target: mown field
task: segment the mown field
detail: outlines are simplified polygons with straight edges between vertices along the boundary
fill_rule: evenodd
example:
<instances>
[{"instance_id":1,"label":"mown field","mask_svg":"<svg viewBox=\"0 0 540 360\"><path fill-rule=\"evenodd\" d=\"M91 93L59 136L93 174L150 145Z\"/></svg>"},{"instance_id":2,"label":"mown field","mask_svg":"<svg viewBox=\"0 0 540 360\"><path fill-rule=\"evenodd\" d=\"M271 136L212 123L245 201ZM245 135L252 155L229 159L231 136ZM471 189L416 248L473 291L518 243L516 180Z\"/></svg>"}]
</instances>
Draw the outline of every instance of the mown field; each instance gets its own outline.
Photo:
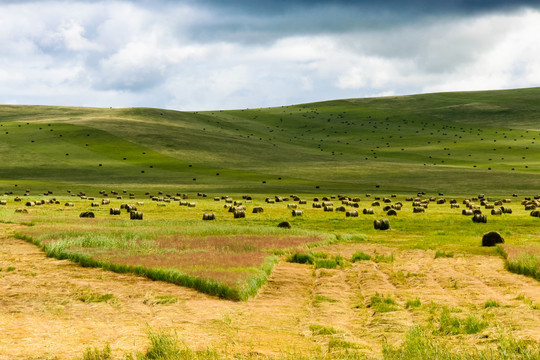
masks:
<instances>
[{"instance_id":1,"label":"mown field","mask_svg":"<svg viewBox=\"0 0 540 360\"><path fill-rule=\"evenodd\" d=\"M0 149L3 157L0 178L0 286L6 293L0 300L0 359L192 359L244 358L249 359L429 359L540 359L540 217L530 216L540 202L540 88L501 91L433 94L388 98L354 99L262 109L227 111L183 112L147 108L115 109L1 105L0 110ZM481 247L483 234L493 231L500 232L506 243L495 247ZM471 207L487 215L487 223L474 223L461 212ZM390 230L375 230L374 219L389 218ZM130 220L130 205L143 214L141 220ZM512 208L511 214L491 215L491 209ZM236 218L230 208L244 207L245 217ZM214 214L215 220L203 221L203 214ZM80 218L83 212L93 212L94 218ZM110 215L111 209L120 209L120 215ZM287 221L291 228L277 227Z\"/></svg>"}]
</instances>

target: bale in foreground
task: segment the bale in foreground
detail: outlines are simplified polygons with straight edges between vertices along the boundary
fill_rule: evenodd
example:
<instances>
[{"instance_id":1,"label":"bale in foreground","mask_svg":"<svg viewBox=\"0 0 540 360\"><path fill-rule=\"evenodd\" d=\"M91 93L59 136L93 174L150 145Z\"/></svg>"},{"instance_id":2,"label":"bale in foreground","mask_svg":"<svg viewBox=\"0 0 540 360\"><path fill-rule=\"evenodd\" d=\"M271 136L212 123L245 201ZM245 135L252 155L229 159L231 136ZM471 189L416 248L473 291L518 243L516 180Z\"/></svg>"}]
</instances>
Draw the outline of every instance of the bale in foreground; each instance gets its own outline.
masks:
<instances>
[{"instance_id":1,"label":"bale in foreground","mask_svg":"<svg viewBox=\"0 0 540 360\"><path fill-rule=\"evenodd\" d=\"M482 240L482 246L488 247L493 246L500 243L504 243L504 240L501 235L497 232L490 232L485 234L484 233Z\"/></svg>"}]
</instances>

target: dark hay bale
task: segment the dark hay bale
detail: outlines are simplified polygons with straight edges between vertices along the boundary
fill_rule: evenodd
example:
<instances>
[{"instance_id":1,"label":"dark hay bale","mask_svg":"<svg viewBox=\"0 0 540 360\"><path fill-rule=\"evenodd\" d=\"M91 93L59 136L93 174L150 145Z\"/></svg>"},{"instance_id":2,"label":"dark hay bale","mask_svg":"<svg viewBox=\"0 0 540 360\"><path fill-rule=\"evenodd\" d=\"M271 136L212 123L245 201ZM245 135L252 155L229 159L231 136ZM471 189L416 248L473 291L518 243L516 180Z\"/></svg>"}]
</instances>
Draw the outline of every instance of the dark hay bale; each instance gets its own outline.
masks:
<instances>
[{"instance_id":1,"label":"dark hay bale","mask_svg":"<svg viewBox=\"0 0 540 360\"><path fill-rule=\"evenodd\" d=\"M472 210L474 215L481 215L482 213L480 209L474 209Z\"/></svg>"},{"instance_id":2,"label":"dark hay bale","mask_svg":"<svg viewBox=\"0 0 540 360\"><path fill-rule=\"evenodd\" d=\"M456 203L452 203L451 206L451 208L460 208L460 205Z\"/></svg>"},{"instance_id":3,"label":"dark hay bale","mask_svg":"<svg viewBox=\"0 0 540 360\"><path fill-rule=\"evenodd\" d=\"M0 200L0 205L7 205L7 201L5 200Z\"/></svg>"},{"instance_id":4,"label":"dark hay bale","mask_svg":"<svg viewBox=\"0 0 540 360\"><path fill-rule=\"evenodd\" d=\"M373 206L380 206L380 203L376 201L377 202L374 202L370 205Z\"/></svg>"},{"instance_id":5,"label":"dark hay bale","mask_svg":"<svg viewBox=\"0 0 540 360\"><path fill-rule=\"evenodd\" d=\"M358 217L358 211L356 210L351 210L346 212L346 217Z\"/></svg>"},{"instance_id":6,"label":"dark hay bale","mask_svg":"<svg viewBox=\"0 0 540 360\"><path fill-rule=\"evenodd\" d=\"M387 230L390 228L390 224L388 219L378 219L374 221L374 228L378 230Z\"/></svg>"},{"instance_id":7,"label":"dark hay bale","mask_svg":"<svg viewBox=\"0 0 540 360\"><path fill-rule=\"evenodd\" d=\"M539 217L540 219L540 210L534 210L532 211L531 211L530 215L533 217Z\"/></svg>"},{"instance_id":8,"label":"dark hay bale","mask_svg":"<svg viewBox=\"0 0 540 360\"><path fill-rule=\"evenodd\" d=\"M143 213L138 211L131 211L130 214L130 219L133 220L143 220Z\"/></svg>"},{"instance_id":9,"label":"dark hay bale","mask_svg":"<svg viewBox=\"0 0 540 360\"><path fill-rule=\"evenodd\" d=\"M285 228L290 229L292 227L290 223L286 221L282 221L284 222L280 222L278 225L279 228Z\"/></svg>"},{"instance_id":10,"label":"dark hay bale","mask_svg":"<svg viewBox=\"0 0 540 360\"><path fill-rule=\"evenodd\" d=\"M502 206L501 209L502 213L505 214L512 214L512 209L510 207Z\"/></svg>"},{"instance_id":11,"label":"dark hay bale","mask_svg":"<svg viewBox=\"0 0 540 360\"><path fill-rule=\"evenodd\" d=\"M75 205L71 202L68 202L64 204L66 205L64 206L68 207L72 207Z\"/></svg>"},{"instance_id":12,"label":"dark hay bale","mask_svg":"<svg viewBox=\"0 0 540 360\"><path fill-rule=\"evenodd\" d=\"M347 209L343 206L339 206L341 207L338 207L334 210L337 212L345 212L346 210Z\"/></svg>"},{"instance_id":13,"label":"dark hay bale","mask_svg":"<svg viewBox=\"0 0 540 360\"><path fill-rule=\"evenodd\" d=\"M334 210L333 206L325 206L324 209L325 212L333 212Z\"/></svg>"},{"instance_id":14,"label":"dark hay bale","mask_svg":"<svg viewBox=\"0 0 540 360\"><path fill-rule=\"evenodd\" d=\"M322 204L320 203L315 202L315 203L312 204L312 207L315 208L322 208Z\"/></svg>"},{"instance_id":15,"label":"dark hay bale","mask_svg":"<svg viewBox=\"0 0 540 360\"><path fill-rule=\"evenodd\" d=\"M397 212L393 209L392 209L387 212L387 216L397 216Z\"/></svg>"},{"instance_id":16,"label":"dark hay bale","mask_svg":"<svg viewBox=\"0 0 540 360\"><path fill-rule=\"evenodd\" d=\"M363 214L374 214L374 210L371 208L364 208L363 210Z\"/></svg>"},{"instance_id":17,"label":"dark hay bale","mask_svg":"<svg viewBox=\"0 0 540 360\"><path fill-rule=\"evenodd\" d=\"M26 209L19 208L15 210L15 213L26 213L24 214L28 213L28 210Z\"/></svg>"},{"instance_id":18,"label":"dark hay bale","mask_svg":"<svg viewBox=\"0 0 540 360\"><path fill-rule=\"evenodd\" d=\"M84 218L95 218L95 214L93 212L89 211L87 212L82 212L79 216L79 217Z\"/></svg>"},{"instance_id":19,"label":"dark hay bale","mask_svg":"<svg viewBox=\"0 0 540 360\"><path fill-rule=\"evenodd\" d=\"M254 207L252 213L263 213L264 211L265 210L261 207Z\"/></svg>"},{"instance_id":20,"label":"dark hay bale","mask_svg":"<svg viewBox=\"0 0 540 360\"><path fill-rule=\"evenodd\" d=\"M29 207L37 205L34 203L36 202L27 201L25 205Z\"/></svg>"},{"instance_id":21,"label":"dark hay bale","mask_svg":"<svg viewBox=\"0 0 540 360\"><path fill-rule=\"evenodd\" d=\"M307 201L305 200L299 200L299 204L307 204Z\"/></svg>"},{"instance_id":22,"label":"dark hay bale","mask_svg":"<svg viewBox=\"0 0 540 360\"><path fill-rule=\"evenodd\" d=\"M482 246L495 246L496 244L500 244L504 243L504 240L501 235L497 232L490 232L485 234L484 234L482 238Z\"/></svg>"},{"instance_id":23,"label":"dark hay bale","mask_svg":"<svg viewBox=\"0 0 540 360\"><path fill-rule=\"evenodd\" d=\"M388 211L393 208L390 206L385 206L383 209L383 211Z\"/></svg>"},{"instance_id":24,"label":"dark hay bale","mask_svg":"<svg viewBox=\"0 0 540 360\"><path fill-rule=\"evenodd\" d=\"M203 213L203 219L201 220L215 220L215 214L213 213L205 213L204 215Z\"/></svg>"},{"instance_id":25,"label":"dark hay bale","mask_svg":"<svg viewBox=\"0 0 540 360\"><path fill-rule=\"evenodd\" d=\"M491 215L502 215L503 213L501 209L499 208L497 209L495 209L491 210Z\"/></svg>"},{"instance_id":26,"label":"dark hay bale","mask_svg":"<svg viewBox=\"0 0 540 360\"><path fill-rule=\"evenodd\" d=\"M120 215L121 213L121 209L119 208L110 208L110 215Z\"/></svg>"},{"instance_id":27,"label":"dark hay bale","mask_svg":"<svg viewBox=\"0 0 540 360\"><path fill-rule=\"evenodd\" d=\"M472 219L473 222L476 223L487 223L487 215L475 214Z\"/></svg>"},{"instance_id":28,"label":"dark hay bale","mask_svg":"<svg viewBox=\"0 0 540 360\"><path fill-rule=\"evenodd\" d=\"M414 207L413 209L413 213L423 213L425 212L425 208L421 207Z\"/></svg>"},{"instance_id":29,"label":"dark hay bale","mask_svg":"<svg viewBox=\"0 0 540 360\"><path fill-rule=\"evenodd\" d=\"M316 197L312 200L315 202L318 202L319 200L320 199Z\"/></svg>"},{"instance_id":30,"label":"dark hay bale","mask_svg":"<svg viewBox=\"0 0 540 360\"><path fill-rule=\"evenodd\" d=\"M99 203L97 202L92 202L91 205L91 207L99 207Z\"/></svg>"}]
</instances>

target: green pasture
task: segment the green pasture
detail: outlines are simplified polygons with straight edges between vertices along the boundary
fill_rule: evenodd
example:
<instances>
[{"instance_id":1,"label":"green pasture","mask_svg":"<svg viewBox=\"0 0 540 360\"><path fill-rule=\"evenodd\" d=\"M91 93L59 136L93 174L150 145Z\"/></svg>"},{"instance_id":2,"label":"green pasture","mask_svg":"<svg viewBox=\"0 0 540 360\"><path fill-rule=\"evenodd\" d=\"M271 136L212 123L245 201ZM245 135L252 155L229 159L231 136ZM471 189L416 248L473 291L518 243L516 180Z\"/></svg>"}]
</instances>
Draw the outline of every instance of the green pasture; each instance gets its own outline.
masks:
<instances>
[{"instance_id":1,"label":"green pasture","mask_svg":"<svg viewBox=\"0 0 540 360\"><path fill-rule=\"evenodd\" d=\"M456 197L461 208L451 208L449 203L437 204L432 200L424 213L413 213L412 203L403 196L389 197L393 204L400 202L404 205L395 216L388 216L383 208L389 204L379 200L380 206L372 206L376 196L357 195L361 198L356 208L328 195L329 199L334 205L334 212L328 212L312 206L315 195L304 195L305 205L291 199L271 204L265 202L266 195L254 195L251 200L242 199L241 195L230 197L246 206L246 217L237 219L225 208L226 202L217 194L206 194L207 198L189 193L186 201L195 203L195 207L182 206L179 198L153 202L149 195L128 199L110 198L111 204L101 205L101 195L96 192L94 201L75 196L56 195L22 196L19 203L14 196L3 196L7 204L0 207L0 220L25 225L17 235L42 247L49 256L71 259L85 266L98 266L118 272L130 272L191 287L204 292L231 299L244 299L256 293L280 256L289 257L293 254L315 252L317 246L342 243L384 244L398 255L400 251L408 249L434 250L442 256L476 254L499 256L495 248L481 247L482 234L497 230L504 238L506 244L519 247L537 247L540 243L539 219L531 216L521 203L521 199L510 195L512 214L489 215L490 210L481 209L488 214L488 222L484 224L473 223L470 216L461 215L464 197ZM118 216L108 214L110 208L120 208L122 204L135 204L142 201L136 208L144 214L143 220L131 220L126 209ZM388 217L392 228L386 231L374 230L373 220ZM40 199L54 199L60 203L26 206L27 202ZM360 212L358 217L347 217L345 212L335 210L340 206ZM296 209L304 211L302 216L293 216L288 204L296 204ZM202 221L204 213L215 213L216 221ZM80 218L79 213L92 210L96 218ZM277 228L278 222L289 221L291 229ZM362 215L363 208L374 208L374 215ZM253 207L263 207L264 213L252 214ZM335 264L349 263L357 260L353 256ZM18 213L16 209L26 209L28 213ZM92 202L98 202L101 206L91 207ZM367 254L376 260L378 254ZM70 201L75 206L64 206Z\"/></svg>"},{"instance_id":2,"label":"green pasture","mask_svg":"<svg viewBox=\"0 0 540 360\"><path fill-rule=\"evenodd\" d=\"M410 96L340 100L271 108L222 111L187 112L145 108L113 109L0 105L0 149L2 156L2 170L0 174L0 190L17 192L26 187L36 191L73 189L77 191L92 190L113 186L140 192L162 190L176 192L193 191L243 193L310 193L415 192L419 191L461 194L484 192L497 195L511 193L540 193L538 178L540 174L540 88L514 90L429 94Z\"/></svg>"}]
</instances>

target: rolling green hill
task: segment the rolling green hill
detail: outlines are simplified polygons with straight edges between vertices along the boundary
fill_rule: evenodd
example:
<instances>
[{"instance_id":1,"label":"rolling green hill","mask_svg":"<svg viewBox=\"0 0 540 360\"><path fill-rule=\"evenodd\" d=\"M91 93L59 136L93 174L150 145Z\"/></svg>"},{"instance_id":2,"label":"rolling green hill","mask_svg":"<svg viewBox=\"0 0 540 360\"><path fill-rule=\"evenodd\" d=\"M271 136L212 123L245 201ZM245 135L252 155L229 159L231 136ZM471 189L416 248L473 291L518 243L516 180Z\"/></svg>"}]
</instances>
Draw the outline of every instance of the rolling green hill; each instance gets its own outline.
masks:
<instances>
[{"instance_id":1,"label":"rolling green hill","mask_svg":"<svg viewBox=\"0 0 540 360\"><path fill-rule=\"evenodd\" d=\"M114 109L0 105L0 149L1 157L0 188L2 192L30 187L38 190L71 188L79 190L117 187L137 191L161 189L171 191L244 192L268 193L273 192L335 193L443 191L456 194L477 192L504 193L540 193L540 88L497 91L441 93L410 96L340 100L271 108L222 111L186 112L146 108Z\"/></svg>"}]
</instances>

